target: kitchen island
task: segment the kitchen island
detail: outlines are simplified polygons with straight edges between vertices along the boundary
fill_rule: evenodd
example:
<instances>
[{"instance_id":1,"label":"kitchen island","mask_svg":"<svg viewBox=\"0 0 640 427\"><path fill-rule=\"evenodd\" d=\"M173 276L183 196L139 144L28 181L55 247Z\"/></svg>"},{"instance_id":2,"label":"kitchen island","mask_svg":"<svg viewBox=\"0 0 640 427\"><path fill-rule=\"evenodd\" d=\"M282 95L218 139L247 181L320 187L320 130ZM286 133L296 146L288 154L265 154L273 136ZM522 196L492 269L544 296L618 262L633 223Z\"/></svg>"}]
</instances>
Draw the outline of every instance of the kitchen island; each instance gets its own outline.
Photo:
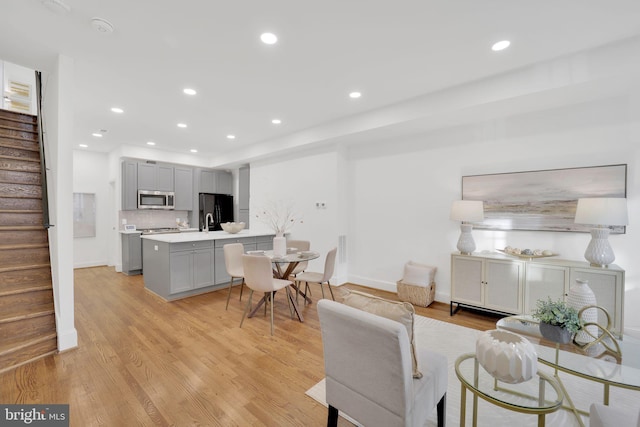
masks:
<instances>
[{"instance_id":1,"label":"kitchen island","mask_svg":"<svg viewBox=\"0 0 640 427\"><path fill-rule=\"evenodd\" d=\"M223 245L231 243L243 243L245 251L254 250L271 250L274 234L269 232L254 232L250 230L243 230L238 233L232 234L222 231L179 233L148 235L142 235L142 248L144 269L143 273L145 288L166 300L174 300L220 289L227 287L230 279L226 272Z\"/></svg>"}]
</instances>

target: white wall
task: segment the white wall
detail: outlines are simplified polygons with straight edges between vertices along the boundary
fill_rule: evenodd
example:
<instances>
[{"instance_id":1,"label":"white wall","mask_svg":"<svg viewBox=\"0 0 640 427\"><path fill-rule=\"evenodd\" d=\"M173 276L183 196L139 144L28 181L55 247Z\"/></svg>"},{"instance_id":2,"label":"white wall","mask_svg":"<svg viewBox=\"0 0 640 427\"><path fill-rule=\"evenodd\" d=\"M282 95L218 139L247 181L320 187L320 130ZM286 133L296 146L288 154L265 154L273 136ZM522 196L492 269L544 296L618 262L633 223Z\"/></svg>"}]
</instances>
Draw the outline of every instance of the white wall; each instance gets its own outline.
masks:
<instances>
[{"instance_id":1,"label":"white wall","mask_svg":"<svg viewBox=\"0 0 640 427\"><path fill-rule=\"evenodd\" d=\"M459 233L459 224L448 219L451 202L461 198L461 176L467 175L603 165L624 163L628 165L627 190L630 224L625 235L613 235L610 239L616 255L615 263L626 270L625 315L625 329L640 331L640 313L635 309L640 303L640 269L635 262L636 248L640 246L640 223L636 223L640 215L640 175L636 172L640 158L640 98L636 92L621 97L434 132L400 141L390 141L353 148L350 153L349 176L351 201L349 239L349 281L395 291L395 281L401 276L403 263L410 259L437 266L437 300L448 302L450 291L450 254L454 251ZM551 249L567 259L584 260L583 254L590 239L589 234L580 233L473 230L478 251L490 251L507 246Z\"/></svg>"},{"instance_id":2,"label":"white wall","mask_svg":"<svg viewBox=\"0 0 640 427\"><path fill-rule=\"evenodd\" d=\"M88 267L108 264L109 256L109 233L112 228L110 221L115 210L113 198L110 192L110 186L107 179L108 173L108 155L104 153L92 152L81 150L73 150L73 193L94 193L96 200L96 237L82 237L74 238L74 268Z\"/></svg>"},{"instance_id":3,"label":"white wall","mask_svg":"<svg viewBox=\"0 0 640 427\"><path fill-rule=\"evenodd\" d=\"M339 225L336 213L340 212L337 173L337 153L333 150L324 149L299 156L292 156L274 160L252 163L250 184L251 204L251 230L270 230L254 215L258 210L273 201L292 202L296 212L300 214L303 222L295 225L287 237L291 239L311 241L311 250L319 251L323 256L309 263L309 271L324 271L324 254L338 245ZM315 206L316 201L326 202L326 208L318 210Z\"/></svg>"},{"instance_id":4,"label":"white wall","mask_svg":"<svg viewBox=\"0 0 640 427\"><path fill-rule=\"evenodd\" d=\"M30 111L24 112L28 114L37 115L37 108L35 90L35 74L34 70L19 65L4 61L0 61L0 88L0 94L4 95L4 91L9 89L9 80L10 80L29 85L31 96L29 100L30 106ZM3 108L12 109L9 101L3 99L2 104Z\"/></svg>"}]
</instances>

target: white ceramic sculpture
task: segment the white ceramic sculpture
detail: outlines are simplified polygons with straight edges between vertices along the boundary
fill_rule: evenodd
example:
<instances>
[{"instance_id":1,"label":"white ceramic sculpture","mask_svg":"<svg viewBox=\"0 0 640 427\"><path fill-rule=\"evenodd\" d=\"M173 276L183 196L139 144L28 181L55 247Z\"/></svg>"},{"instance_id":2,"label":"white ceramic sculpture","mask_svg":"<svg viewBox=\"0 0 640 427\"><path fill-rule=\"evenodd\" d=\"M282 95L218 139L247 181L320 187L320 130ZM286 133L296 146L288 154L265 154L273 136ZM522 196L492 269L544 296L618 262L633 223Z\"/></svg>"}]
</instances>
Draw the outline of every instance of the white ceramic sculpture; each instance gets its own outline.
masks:
<instances>
[{"instance_id":1,"label":"white ceramic sculpture","mask_svg":"<svg viewBox=\"0 0 640 427\"><path fill-rule=\"evenodd\" d=\"M234 222L229 222L225 223L221 223L221 226L222 230L231 234L235 234L241 231L245 227L245 223L243 222L236 223Z\"/></svg>"},{"instance_id":2,"label":"white ceramic sculpture","mask_svg":"<svg viewBox=\"0 0 640 427\"><path fill-rule=\"evenodd\" d=\"M479 363L487 372L500 381L512 384L528 381L537 373L537 353L532 343L522 336L505 330L490 330L481 334L476 343L476 357Z\"/></svg>"}]
</instances>

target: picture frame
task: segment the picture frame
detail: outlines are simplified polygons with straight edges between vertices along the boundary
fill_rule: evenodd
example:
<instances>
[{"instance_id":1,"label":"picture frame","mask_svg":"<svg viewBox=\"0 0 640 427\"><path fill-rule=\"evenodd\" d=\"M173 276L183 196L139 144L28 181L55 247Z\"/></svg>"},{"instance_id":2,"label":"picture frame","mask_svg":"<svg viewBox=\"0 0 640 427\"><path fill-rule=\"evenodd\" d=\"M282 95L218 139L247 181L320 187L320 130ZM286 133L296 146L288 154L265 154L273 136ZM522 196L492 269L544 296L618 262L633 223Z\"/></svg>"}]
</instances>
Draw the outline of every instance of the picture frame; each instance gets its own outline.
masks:
<instances>
[{"instance_id":1,"label":"picture frame","mask_svg":"<svg viewBox=\"0 0 640 427\"><path fill-rule=\"evenodd\" d=\"M551 231L589 232L593 226L574 223L578 198L603 197L626 198L627 164L623 164L531 171L462 176L462 200L482 200L484 204L484 222L472 223L475 229L502 230ZM622 234L626 232L626 226L614 226L610 228L612 234Z\"/></svg>"}]
</instances>

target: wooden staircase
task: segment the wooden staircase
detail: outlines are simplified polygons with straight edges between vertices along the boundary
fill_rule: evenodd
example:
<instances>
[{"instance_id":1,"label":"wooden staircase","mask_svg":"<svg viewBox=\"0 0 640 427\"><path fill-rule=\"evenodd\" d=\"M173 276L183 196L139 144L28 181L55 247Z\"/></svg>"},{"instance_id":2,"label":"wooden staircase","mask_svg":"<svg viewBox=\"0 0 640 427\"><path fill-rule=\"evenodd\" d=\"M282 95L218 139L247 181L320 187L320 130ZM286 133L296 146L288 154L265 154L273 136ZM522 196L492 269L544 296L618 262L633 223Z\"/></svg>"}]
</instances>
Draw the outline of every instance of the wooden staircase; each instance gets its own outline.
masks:
<instances>
[{"instance_id":1,"label":"wooden staircase","mask_svg":"<svg viewBox=\"0 0 640 427\"><path fill-rule=\"evenodd\" d=\"M57 341L49 251L48 234L43 224L41 173L37 118L29 115L0 110L0 373L53 353L57 352Z\"/></svg>"}]
</instances>

